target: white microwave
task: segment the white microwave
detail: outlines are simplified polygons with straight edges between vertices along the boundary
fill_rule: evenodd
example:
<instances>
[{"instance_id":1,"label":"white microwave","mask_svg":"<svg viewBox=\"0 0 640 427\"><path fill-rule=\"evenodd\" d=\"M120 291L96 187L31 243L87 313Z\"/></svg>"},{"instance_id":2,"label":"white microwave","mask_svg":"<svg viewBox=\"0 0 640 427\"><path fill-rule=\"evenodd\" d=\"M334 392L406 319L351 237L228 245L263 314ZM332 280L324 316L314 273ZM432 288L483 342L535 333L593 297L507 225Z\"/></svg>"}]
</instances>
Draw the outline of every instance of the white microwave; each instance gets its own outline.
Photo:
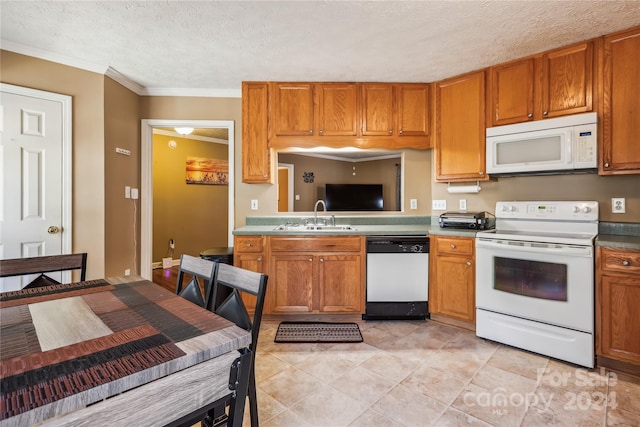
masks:
<instances>
[{"instance_id":1,"label":"white microwave","mask_svg":"<svg viewBox=\"0 0 640 427\"><path fill-rule=\"evenodd\" d=\"M487 173L495 175L540 174L597 170L597 113L596 112L495 127L486 129L486 151Z\"/></svg>"}]
</instances>

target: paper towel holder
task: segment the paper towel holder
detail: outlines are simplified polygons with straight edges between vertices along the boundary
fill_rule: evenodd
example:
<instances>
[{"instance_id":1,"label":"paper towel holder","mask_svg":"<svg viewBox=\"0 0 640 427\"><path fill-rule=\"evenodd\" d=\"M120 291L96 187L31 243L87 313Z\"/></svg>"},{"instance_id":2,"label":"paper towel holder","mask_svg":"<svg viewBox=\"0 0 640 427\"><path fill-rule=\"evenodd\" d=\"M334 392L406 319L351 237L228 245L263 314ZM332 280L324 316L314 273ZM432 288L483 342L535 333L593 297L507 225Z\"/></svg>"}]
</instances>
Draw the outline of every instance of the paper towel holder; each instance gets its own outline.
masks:
<instances>
[{"instance_id":1,"label":"paper towel holder","mask_svg":"<svg viewBox=\"0 0 640 427\"><path fill-rule=\"evenodd\" d=\"M447 192L450 193L479 193L481 189L479 182L478 180L476 184L477 185L469 185L453 186L452 187L450 182L448 183Z\"/></svg>"}]
</instances>

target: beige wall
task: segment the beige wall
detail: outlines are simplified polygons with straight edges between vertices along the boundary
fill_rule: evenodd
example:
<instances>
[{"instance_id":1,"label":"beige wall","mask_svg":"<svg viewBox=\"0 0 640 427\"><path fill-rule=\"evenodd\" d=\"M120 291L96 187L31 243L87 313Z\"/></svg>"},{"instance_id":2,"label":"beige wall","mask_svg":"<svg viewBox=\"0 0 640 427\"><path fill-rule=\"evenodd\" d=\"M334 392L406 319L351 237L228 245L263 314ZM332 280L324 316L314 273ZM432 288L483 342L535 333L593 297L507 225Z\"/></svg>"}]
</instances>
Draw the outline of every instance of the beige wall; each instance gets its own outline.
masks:
<instances>
[{"instance_id":1,"label":"beige wall","mask_svg":"<svg viewBox=\"0 0 640 427\"><path fill-rule=\"evenodd\" d=\"M457 212L460 199L467 199L467 211L487 211L495 214L495 205L496 201L525 200L553 201L564 200L594 200L599 202L599 220L615 222L640 222L640 175L612 176L600 176L596 174L577 174L573 175L560 175L500 178L496 180L480 183L482 190L477 194L448 194L446 183L433 183L433 199L442 199L447 200L447 210ZM611 197L626 197L626 214L611 214ZM440 215L443 211L433 211L431 215Z\"/></svg>"},{"instance_id":2,"label":"beige wall","mask_svg":"<svg viewBox=\"0 0 640 427\"><path fill-rule=\"evenodd\" d=\"M139 103L139 96L111 79L105 78L104 126L105 130L104 167L105 183L104 187L105 207L105 276L123 275L127 269L136 274L140 273L140 200L125 199L125 186L140 189L140 121L138 117ZM116 153L116 147L131 151L131 156Z\"/></svg>"},{"instance_id":3,"label":"beige wall","mask_svg":"<svg viewBox=\"0 0 640 427\"><path fill-rule=\"evenodd\" d=\"M72 154L73 158L72 223L73 231L72 252L88 252L87 279L105 277L105 218L106 214L105 201L106 178L105 173L105 135L104 120L105 114L104 79L103 75L74 68L6 51L0 49L0 79L4 83L72 96Z\"/></svg>"},{"instance_id":4,"label":"beige wall","mask_svg":"<svg viewBox=\"0 0 640 427\"><path fill-rule=\"evenodd\" d=\"M186 173L185 168L187 156L228 160L228 146L225 144L154 134L153 141L153 241L152 262L161 262L162 258L170 256L169 249L169 240L174 238L175 246L172 257L179 260L181 253L196 256L202 251L211 247L226 247L228 226L228 185L206 185L186 184ZM178 143L174 150L168 146L170 139Z\"/></svg>"}]
</instances>

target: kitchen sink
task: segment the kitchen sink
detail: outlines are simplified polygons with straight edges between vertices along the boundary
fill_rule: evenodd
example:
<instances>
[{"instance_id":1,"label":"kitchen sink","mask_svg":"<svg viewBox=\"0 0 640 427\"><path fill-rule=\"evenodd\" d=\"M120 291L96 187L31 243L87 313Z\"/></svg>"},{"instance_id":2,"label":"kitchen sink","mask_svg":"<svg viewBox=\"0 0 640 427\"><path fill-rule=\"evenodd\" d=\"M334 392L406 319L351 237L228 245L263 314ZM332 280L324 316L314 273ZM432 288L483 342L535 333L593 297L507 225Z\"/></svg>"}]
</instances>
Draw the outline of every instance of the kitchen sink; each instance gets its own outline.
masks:
<instances>
[{"instance_id":1,"label":"kitchen sink","mask_svg":"<svg viewBox=\"0 0 640 427\"><path fill-rule=\"evenodd\" d=\"M297 231L301 232L316 231L357 231L354 227L350 225L340 225L306 224L281 224L274 228L275 231L291 231L293 232Z\"/></svg>"}]
</instances>

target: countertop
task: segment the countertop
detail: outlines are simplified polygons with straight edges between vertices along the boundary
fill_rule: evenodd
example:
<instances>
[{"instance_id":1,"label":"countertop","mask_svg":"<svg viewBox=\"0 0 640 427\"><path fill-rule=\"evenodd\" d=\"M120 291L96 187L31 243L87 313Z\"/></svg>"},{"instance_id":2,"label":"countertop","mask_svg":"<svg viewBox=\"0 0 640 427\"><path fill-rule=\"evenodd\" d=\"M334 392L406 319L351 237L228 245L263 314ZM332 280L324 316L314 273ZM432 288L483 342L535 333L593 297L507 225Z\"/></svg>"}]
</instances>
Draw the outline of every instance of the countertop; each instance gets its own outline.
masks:
<instances>
[{"instance_id":1,"label":"countertop","mask_svg":"<svg viewBox=\"0 0 640 427\"><path fill-rule=\"evenodd\" d=\"M479 230L448 228L441 228L438 224L438 217L424 216L392 215L385 216L348 215L344 216L336 216L336 225L352 225L355 230L327 231L300 231L274 230L277 226L287 222L298 223L303 222L306 217L300 216L293 217L279 216L247 217L247 225L233 231L233 235L307 235L311 236L334 235L383 235L406 236L442 235L466 237L475 237ZM640 223L621 223L599 222L599 233L595 241L595 246L606 246L631 249L640 249ZM324 214L318 218L328 218Z\"/></svg>"},{"instance_id":2,"label":"countertop","mask_svg":"<svg viewBox=\"0 0 640 427\"><path fill-rule=\"evenodd\" d=\"M328 231L276 230L277 226L287 222L300 223L307 217L285 217L279 216L247 217L247 225L233 231L234 235L311 235L315 236L328 235L366 235L421 236L433 234L470 237L474 237L478 230L473 230L446 228L441 228L437 225L438 217L397 215L389 216L363 216L351 215L347 216L336 216L336 225L352 225L355 230ZM318 218L327 218L323 215Z\"/></svg>"},{"instance_id":3,"label":"countertop","mask_svg":"<svg viewBox=\"0 0 640 427\"><path fill-rule=\"evenodd\" d=\"M594 244L597 246L604 246L629 249L640 249L640 223L622 223L600 222L599 225L599 233Z\"/></svg>"}]
</instances>

